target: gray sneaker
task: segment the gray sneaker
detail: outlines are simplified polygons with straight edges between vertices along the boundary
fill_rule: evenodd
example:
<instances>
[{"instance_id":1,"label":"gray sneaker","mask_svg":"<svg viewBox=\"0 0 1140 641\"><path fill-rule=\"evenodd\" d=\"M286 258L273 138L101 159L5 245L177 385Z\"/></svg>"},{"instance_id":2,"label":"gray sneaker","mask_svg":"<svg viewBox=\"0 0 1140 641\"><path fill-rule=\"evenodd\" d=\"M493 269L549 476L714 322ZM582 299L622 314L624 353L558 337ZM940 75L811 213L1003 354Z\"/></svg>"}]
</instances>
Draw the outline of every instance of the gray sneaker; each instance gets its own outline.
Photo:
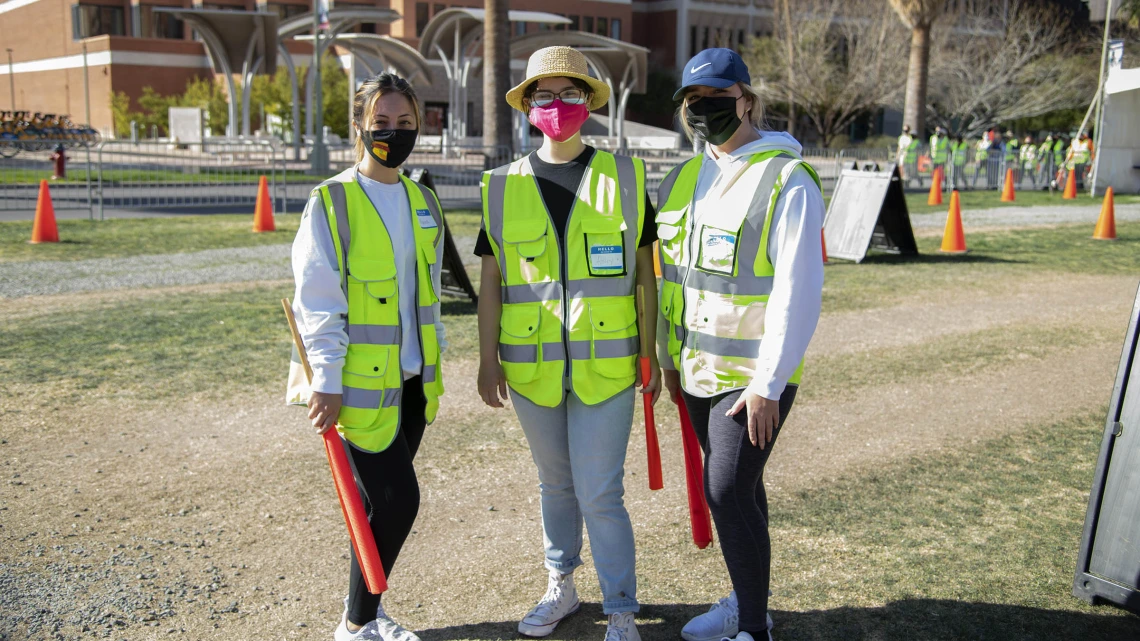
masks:
<instances>
[{"instance_id":1,"label":"gray sneaker","mask_svg":"<svg viewBox=\"0 0 1140 641\"><path fill-rule=\"evenodd\" d=\"M709 609L709 611L690 620L681 631L681 637L686 641L722 641L722 639L731 639L739 634L739 609L736 594L733 590L729 596L721 599ZM767 614L766 623L767 629L771 630L773 626L771 616Z\"/></svg>"},{"instance_id":2,"label":"gray sneaker","mask_svg":"<svg viewBox=\"0 0 1140 641\"><path fill-rule=\"evenodd\" d=\"M521 634L531 637L544 637L550 635L561 621L578 610L580 603L573 580L573 574L562 574L550 571L547 591L537 604L524 618L517 628Z\"/></svg>"},{"instance_id":3,"label":"gray sneaker","mask_svg":"<svg viewBox=\"0 0 1140 641\"><path fill-rule=\"evenodd\" d=\"M377 617L374 622L378 628L381 638L385 641L421 641L417 635L394 622L385 612L381 604L377 609Z\"/></svg>"},{"instance_id":4,"label":"gray sneaker","mask_svg":"<svg viewBox=\"0 0 1140 641\"><path fill-rule=\"evenodd\" d=\"M635 616L633 612L623 612L609 615L608 620L607 631L603 641L641 641L641 639L635 623Z\"/></svg>"}]
</instances>

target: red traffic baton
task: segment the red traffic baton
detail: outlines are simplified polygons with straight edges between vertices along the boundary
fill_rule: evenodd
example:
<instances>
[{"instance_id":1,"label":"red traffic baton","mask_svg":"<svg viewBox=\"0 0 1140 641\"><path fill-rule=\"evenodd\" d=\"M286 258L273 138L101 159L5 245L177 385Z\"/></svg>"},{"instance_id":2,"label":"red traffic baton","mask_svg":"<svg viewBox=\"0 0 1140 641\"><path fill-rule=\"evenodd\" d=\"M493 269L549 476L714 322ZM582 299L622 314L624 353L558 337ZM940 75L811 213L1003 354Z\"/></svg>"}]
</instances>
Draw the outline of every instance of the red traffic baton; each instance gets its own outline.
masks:
<instances>
[{"instance_id":1,"label":"red traffic baton","mask_svg":"<svg viewBox=\"0 0 1140 641\"><path fill-rule=\"evenodd\" d=\"M342 440L337 430L329 429L322 436L334 483L353 547L368 590L371 594L380 594L387 590L386 578L373 534ZM281 300L299 356L309 383L312 379L312 372L288 299Z\"/></svg>"},{"instance_id":2,"label":"red traffic baton","mask_svg":"<svg viewBox=\"0 0 1140 641\"><path fill-rule=\"evenodd\" d=\"M703 477L702 453L683 398L677 397L677 404L679 409L685 465L689 512L693 540L698 549L705 549L712 541L711 515L705 495Z\"/></svg>"},{"instance_id":3,"label":"red traffic baton","mask_svg":"<svg viewBox=\"0 0 1140 641\"><path fill-rule=\"evenodd\" d=\"M650 490L659 490L663 488L663 482L660 450L653 411L653 400L650 394L642 394L644 412L648 470L649 486ZM639 325L639 338L640 346L639 361L642 384L647 385L651 377L651 370L645 326L646 321L644 309L644 288L638 284L637 289L637 309Z\"/></svg>"}]
</instances>

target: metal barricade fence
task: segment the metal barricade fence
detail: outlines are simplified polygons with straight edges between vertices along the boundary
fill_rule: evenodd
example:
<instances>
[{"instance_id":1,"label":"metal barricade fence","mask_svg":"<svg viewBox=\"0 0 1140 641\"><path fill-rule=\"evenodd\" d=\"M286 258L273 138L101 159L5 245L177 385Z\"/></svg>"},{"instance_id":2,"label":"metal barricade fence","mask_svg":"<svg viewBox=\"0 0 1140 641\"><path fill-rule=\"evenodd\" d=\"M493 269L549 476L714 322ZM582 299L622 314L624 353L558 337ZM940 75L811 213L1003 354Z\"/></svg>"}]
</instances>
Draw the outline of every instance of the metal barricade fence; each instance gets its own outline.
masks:
<instances>
[{"instance_id":1,"label":"metal barricade fence","mask_svg":"<svg viewBox=\"0 0 1140 641\"><path fill-rule=\"evenodd\" d=\"M95 152L83 144L73 141L37 140L34 147L6 143L0 156L0 210L35 212L41 181L47 180L51 183L49 189L54 210L91 210L94 196L91 182L93 178L91 168L95 160ZM54 170L53 154L60 144L65 146L66 168L66 178L53 180Z\"/></svg>"},{"instance_id":2,"label":"metal barricade fence","mask_svg":"<svg viewBox=\"0 0 1140 641\"><path fill-rule=\"evenodd\" d=\"M284 149L267 141L213 141L177 144L153 141L114 140L101 143L97 149L95 189L99 219L104 219L106 209L165 209L200 211L204 209L231 210L235 207L253 209L256 203L260 178L266 176L276 213L287 213L288 209L284 185L292 181L309 183L311 179L300 170L286 170Z\"/></svg>"}]
</instances>

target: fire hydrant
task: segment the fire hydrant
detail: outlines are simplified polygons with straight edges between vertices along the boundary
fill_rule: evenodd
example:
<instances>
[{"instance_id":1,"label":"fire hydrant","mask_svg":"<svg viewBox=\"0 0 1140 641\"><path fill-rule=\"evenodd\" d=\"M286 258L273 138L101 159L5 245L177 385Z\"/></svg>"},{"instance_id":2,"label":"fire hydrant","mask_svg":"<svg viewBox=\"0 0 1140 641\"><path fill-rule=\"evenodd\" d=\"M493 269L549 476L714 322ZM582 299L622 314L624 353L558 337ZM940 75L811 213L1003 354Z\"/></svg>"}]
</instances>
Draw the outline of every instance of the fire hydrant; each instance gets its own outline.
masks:
<instances>
[{"instance_id":1,"label":"fire hydrant","mask_svg":"<svg viewBox=\"0 0 1140 641\"><path fill-rule=\"evenodd\" d=\"M54 172L52 179L66 179L66 156L63 144L58 144L50 158L54 164Z\"/></svg>"}]
</instances>

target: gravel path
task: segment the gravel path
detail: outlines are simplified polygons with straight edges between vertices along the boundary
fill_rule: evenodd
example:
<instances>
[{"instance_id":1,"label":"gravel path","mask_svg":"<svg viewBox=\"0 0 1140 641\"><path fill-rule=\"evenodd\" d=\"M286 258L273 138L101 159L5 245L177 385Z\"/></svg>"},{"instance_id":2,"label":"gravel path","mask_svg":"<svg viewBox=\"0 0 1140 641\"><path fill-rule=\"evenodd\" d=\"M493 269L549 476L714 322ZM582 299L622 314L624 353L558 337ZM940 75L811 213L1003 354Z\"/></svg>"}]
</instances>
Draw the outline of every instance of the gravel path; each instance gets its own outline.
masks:
<instances>
[{"instance_id":1,"label":"gravel path","mask_svg":"<svg viewBox=\"0 0 1140 641\"><path fill-rule=\"evenodd\" d=\"M1082 223L1096 224L1100 211L1100 205L1078 206L1067 205L1026 207L1004 207L976 210L963 210L962 215L964 227L1000 226L1009 227ZM916 228L941 228L945 226L946 212L936 212L927 214L911 214L912 225ZM1114 208L1116 221L1140 221L1140 205L1118 205Z\"/></svg>"},{"instance_id":2,"label":"gravel path","mask_svg":"<svg viewBox=\"0 0 1140 641\"><path fill-rule=\"evenodd\" d=\"M246 281L287 279L292 277L289 261L290 244L209 250L190 253L66 261L39 261L0 263L0 298L10 298L124 288L163 287Z\"/></svg>"}]
</instances>

